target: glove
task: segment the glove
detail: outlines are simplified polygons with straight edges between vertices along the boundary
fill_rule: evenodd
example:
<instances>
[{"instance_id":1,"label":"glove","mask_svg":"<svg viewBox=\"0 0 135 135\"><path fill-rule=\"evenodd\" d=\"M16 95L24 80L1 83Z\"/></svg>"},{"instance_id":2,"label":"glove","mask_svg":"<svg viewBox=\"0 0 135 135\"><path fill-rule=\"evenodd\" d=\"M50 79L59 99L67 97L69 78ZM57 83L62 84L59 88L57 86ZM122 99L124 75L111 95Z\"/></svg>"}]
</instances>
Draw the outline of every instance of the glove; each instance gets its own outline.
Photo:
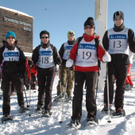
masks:
<instances>
[{"instance_id":1,"label":"glove","mask_svg":"<svg viewBox=\"0 0 135 135\"><path fill-rule=\"evenodd\" d=\"M68 59L66 62L66 67L71 67L73 64L73 60L72 59Z\"/></svg>"},{"instance_id":2,"label":"glove","mask_svg":"<svg viewBox=\"0 0 135 135\"><path fill-rule=\"evenodd\" d=\"M103 62L110 62L111 60L111 58L110 53L109 55L107 51L104 56L102 58Z\"/></svg>"}]
</instances>

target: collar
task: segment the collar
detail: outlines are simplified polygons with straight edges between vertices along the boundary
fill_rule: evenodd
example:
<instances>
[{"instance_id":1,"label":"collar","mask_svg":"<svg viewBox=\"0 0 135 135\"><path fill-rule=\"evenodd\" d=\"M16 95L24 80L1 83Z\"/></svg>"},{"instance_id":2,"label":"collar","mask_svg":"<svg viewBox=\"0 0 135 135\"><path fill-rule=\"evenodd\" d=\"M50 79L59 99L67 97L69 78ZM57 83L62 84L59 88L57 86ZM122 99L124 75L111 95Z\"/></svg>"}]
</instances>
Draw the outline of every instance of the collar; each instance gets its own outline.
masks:
<instances>
[{"instance_id":1,"label":"collar","mask_svg":"<svg viewBox=\"0 0 135 135\"><path fill-rule=\"evenodd\" d=\"M94 33L93 35L89 36L84 33L83 36L84 40L87 42L89 42L93 40L93 39L97 39L101 38Z\"/></svg>"},{"instance_id":2,"label":"collar","mask_svg":"<svg viewBox=\"0 0 135 135\"><path fill-rule=\"evenodd\" d=\"M112 29L116 32L119 32L123 30L125 28L124 24L121 24L119 27L114 24L114 28Z\"/></svg>"}]
</instances>

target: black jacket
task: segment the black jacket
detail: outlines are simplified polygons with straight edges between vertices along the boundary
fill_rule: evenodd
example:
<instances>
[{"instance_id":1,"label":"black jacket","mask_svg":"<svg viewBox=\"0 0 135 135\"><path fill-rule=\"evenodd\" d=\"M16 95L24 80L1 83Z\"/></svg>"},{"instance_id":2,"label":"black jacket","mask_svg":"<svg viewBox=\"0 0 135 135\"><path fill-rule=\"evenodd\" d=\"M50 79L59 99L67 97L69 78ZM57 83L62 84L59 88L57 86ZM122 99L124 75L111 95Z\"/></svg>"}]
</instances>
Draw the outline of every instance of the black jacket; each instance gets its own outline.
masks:
<instances>
[{"instance_id":1,"label":"black jacket","mask_svg":"<svg viewBox=\"0 0 135 135\"><path fill-rule=\"evenodd\" d=\"M125 54L111 54L111 60L112 58L111 62L113 62L115 64L129 64L130 63L129 60L129 56ZM135 42L134 33L132 29L129 29L128 32L128 39L129 47L132 53L133 51L135 54ZM103 38L102 43L103 41L103 45L106 51L108 51L109 47L109 46L108 31L109 30L107 30L104 35ZM122 31L125 27L123 23L120 27L117 27L115 24L113 29L115 32L119 32Z\"/></svg>"},{"instance_id":2,"label":"black jacket","mask_svg":"<svg viewBox=\"0 0 135 135\"><path fill-rule=\"evenodd\" d=\"M58 64L58 65L61 64L62 61L58 52L56 48L56 47L49 43L48 42L47 46L45 46L45 48L51 46L51 47L53 51L53 57L55 65ZM39 45L33 50L32 59L35 65L36 64L37 64L39 57L39 50L41 46L44 48L44 47L41 43L41 45Z\"/></svg>"},{"instance_id":3,"label":"black jacket","mask_svg":"<svg viewBox=\"0 0 135 135\"><path fill-rule=\"evenodd\" d=\"M64 42L61 46L60 50L59 51L60 56L62 60L62 65L66 66L65 65L67 60L63 59L63 55L65 50L64 47ZM69 45L74 45L75 44L75 40L71 41L67 41Z\"/></svg>"},{"instance_id":4,"label":"black jacket","mask_svg":"<svg viewBox=\"0 0 135 135\"><path fill-rule=\"evenodd\" d=\"M9 44L5 41L3 41L3 45L0 49L0 63L2 63L3 59L3 53L5 48L8 48L10 50L14 50L15 46L19 51L20 55L19 56L19 61L4 61L3 66L2 72L5 73L9 74L10 75L16 75L21 76L19 75L24 75L25 71L25 61L26 63L25 57L23 52L17 45L17 41L15 41L15 43L12 47L8 45Z\"/></svg>"}]
</instances>

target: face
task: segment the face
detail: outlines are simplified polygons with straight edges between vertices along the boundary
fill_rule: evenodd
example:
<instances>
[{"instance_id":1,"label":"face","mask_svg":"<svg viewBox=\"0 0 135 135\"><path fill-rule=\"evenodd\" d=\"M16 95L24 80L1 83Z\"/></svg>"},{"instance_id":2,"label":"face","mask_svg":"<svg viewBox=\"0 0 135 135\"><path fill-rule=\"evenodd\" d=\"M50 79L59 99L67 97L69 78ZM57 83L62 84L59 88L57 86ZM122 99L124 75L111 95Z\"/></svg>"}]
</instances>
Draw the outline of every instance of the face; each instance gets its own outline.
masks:
<instances>
[{"instance_id":1,"label":"face","mask_svg":"<svg viewBox=\"0 0 135 135\"><path fill-rule=\"evenodd\" d=\"M43 34L41 37L41 42L45 44L47 44L49 42L49 38L47 34Z\"/></svg>"},{"instance_id":2,"label":"face","mask_svg":"<svg viewBox=\"0 0 135 135\"><path fill-rule=\"evenodd\" d=\"M68 36L68 40L71 41L75 40L74 39L74 36Z\"/></svg>"},{"instance_id":3,"label":"face","mask_svg":"<svg viewBox=\"0 0 135 135\"><path fill-rule=\"evenodd\" d=\"M118 17L114 20L115 25L118 27L122 24L123 24L123 19L122 19Z\"/></svg>"},{"instance_id":4,"label":"face","mask_svg":"<svg viewBox=\"0 0 135 135\"><path fill-rule=\"evenodd\" d=\"M89 26L91 25L86 25L84 28L84 30L86 34L86 35L90 36L94 34L94 27Z\"/></svg>"},{"instance_id":5,"label":"face","mask_svg":"<svg viewBox=\"0 0 135 135\"><path fill-rule=\"evenodd\" d=\"M10 46L14 45L15 41L15 38L14 37L9 35L7 38L7 41Z\"/></svg>"}]
</instances>

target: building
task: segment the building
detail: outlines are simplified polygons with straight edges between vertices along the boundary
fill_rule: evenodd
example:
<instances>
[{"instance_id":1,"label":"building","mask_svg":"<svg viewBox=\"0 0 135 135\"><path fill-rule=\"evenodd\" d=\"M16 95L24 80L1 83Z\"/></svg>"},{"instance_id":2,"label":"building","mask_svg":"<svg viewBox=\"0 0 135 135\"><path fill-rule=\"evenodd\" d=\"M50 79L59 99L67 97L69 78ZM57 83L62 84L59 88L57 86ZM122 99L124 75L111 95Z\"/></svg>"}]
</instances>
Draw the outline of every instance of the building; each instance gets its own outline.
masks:
<instances>
[{"instance_id":1,"label":"building","mask_svg":"<svg viewBox=\"0 0 135 135\"><path fill-rule=\"evenodd\" d=\"M16 35L18 43L18 46L22 48L21 49L25 52L25 55L29 56L27 57L31 56L31 55L33 48L33 17L26 14L22 12L15 10L3 7L0 6L0 47L3 45L2 41L5 40L5 36L8 31L14 31Z\"/></svg>"}]
</instances>

